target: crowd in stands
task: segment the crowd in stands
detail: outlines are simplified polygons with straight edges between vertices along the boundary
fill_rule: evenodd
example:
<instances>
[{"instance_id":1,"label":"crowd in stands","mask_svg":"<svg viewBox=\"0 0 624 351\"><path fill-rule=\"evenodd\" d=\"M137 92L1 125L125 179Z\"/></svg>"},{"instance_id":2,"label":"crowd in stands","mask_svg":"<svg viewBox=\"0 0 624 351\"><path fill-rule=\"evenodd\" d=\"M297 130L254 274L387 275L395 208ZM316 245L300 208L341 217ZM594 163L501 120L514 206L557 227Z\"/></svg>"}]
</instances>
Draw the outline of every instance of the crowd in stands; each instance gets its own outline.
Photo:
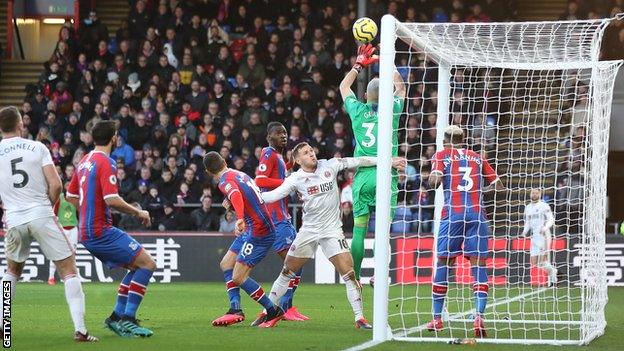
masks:
<instances>
[{"instance_id":1,"label":"crowd in stands","mask_svg":"<svg viewBox=\"0 0 624 351\"><path fill-rule=\"evenodd\" d=\"M289 134L288 149L302 141L309 141L321 158L352 155L354 145L349 117L343 111L337 84L354 63L357 44L351 35L351 26L357 16L357 1L264 0L222 1L130 0L131 11L113 36L92 11L77 30L68 23L60 30L58 43L36 85L32 86L21 108L25 126L23 136L41 141L48 145L63 181L69 181L79 160L94 147L89 130L97 121L111 119L118 123L120 137L112 156L117 162L120 193L127 201L138 204L149 211L153 218L153 230L184 230L231 231L235 219L215 205L222 203L222 195L204 175L200 159L206 151L217 150L227 161L229 166L254 176L262 146L266 146L266 124L272 120L285 124ZM401 151L414 161L400 177L399 201L408 206L396 212L404 221L395 223L394 232L420 225L424 231L431 229L433 194L428 185L428 161L435 151L435 133L420 133L435 124L436 86L432 84L411 90L406 114L402 120ZM368 15L378 22L384 13L390 13L402 20L423 22L504 21L514 17L513 1L494 0L404 1L368 0ZM354 172L346 172L341 179L345 231L352 227L350 185ZM129 231L141 225L131 218L120 218L120 225Z\"/></svg>"}]
</instances>

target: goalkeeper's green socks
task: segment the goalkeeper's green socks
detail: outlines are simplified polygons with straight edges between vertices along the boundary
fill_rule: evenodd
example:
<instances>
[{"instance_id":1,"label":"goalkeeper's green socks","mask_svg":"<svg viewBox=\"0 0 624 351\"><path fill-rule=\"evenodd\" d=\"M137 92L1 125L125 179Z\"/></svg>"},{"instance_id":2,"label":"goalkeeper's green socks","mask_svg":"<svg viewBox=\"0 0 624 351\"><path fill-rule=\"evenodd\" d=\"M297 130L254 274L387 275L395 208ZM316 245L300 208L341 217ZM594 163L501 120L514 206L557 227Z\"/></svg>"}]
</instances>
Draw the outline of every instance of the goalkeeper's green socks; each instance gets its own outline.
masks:
<instances>
[{"instance_id":1,"label":"goalkeeper's green socks","mask_svg":"<svg viewBox=\"0 0 624 351\"><path fill-rule=\"evenodd\" d=\"M364 246L364 242L368 229L368 216L362 216L354 218L353 237L351 245L351 252L354 262L354 269L357 281L360 279L361 267L364 256L365 250Z\"/></svg>"}]
</instances>

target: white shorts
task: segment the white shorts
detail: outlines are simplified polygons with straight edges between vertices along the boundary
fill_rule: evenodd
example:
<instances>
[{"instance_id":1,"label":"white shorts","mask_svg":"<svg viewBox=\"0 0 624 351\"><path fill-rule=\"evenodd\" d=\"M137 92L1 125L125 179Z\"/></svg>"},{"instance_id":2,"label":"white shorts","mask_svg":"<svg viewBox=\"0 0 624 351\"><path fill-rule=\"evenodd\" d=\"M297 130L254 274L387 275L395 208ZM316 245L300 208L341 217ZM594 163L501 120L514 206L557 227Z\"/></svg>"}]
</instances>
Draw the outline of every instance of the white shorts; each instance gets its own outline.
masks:
<instances>
[{"instance_id":1,"label":"white shorts","mask_svg":"<svg viewBox=\"0 0 624 351\"><path fill-rule=\"evenodd\" d=\"M320 235L312 232L300 231L291 245L288 255L299 258L313 258L319 245L328 259L338 254L350 252L350 249L342 231L334 233Z\"/></svg>"},{"instance_id":2,"label":"white shorts","mask_svg":"<svg viewBox=\"0 0 624 351\"><path fill-rule=\"evenodd\" d=\"M15 262L21 263L26 261L29 258L31 242L34 240L38 242L43 253L49 260L56 261L62 260L72 255L75 251L64 231L57 222L55 217L46 217L33 220L27 223L10 228L5 235L5 253L7 258Z\"/></svg>"},{"instance_id":3,"label":"white shorts","mask_svg":"<svg viewBox=\"0 0 624 351\"><path fill-rule=\"evenodd\" d=\"M533 257L540 256L547 253L547 250L546 239L543 235L539 234L541 235L536 235L532 236L531 241L530 256Z\"/></svg>"}]
</instances>

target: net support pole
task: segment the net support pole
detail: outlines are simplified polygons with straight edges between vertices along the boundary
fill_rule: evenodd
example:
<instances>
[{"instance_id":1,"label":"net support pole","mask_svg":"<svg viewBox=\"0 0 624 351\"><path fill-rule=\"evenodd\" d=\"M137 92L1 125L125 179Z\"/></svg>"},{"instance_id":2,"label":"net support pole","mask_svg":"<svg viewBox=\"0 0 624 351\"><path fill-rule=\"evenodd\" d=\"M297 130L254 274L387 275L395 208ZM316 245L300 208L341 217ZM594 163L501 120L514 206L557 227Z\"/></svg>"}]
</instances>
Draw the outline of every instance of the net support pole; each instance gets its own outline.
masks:
<instances>
[{"instance_id":1,"label":"net support pole","mask_svg":"<svg viewBox=\"0 0 624 351\"><path fill-rule=\"evenodd\" d=\"M380 58L379 107L378 128L378 150L376 180L376 210L375 233L375 278L377 276L374 293L373 341L382 342L389 339L388 322L389 268L390 257L389 236L391 220L390 216L391 190L391 169L393 121L393 80L395 52L395 37L396 19L390 15L386 15L381 19Z\"/></svg>"},{"instance_id":2,"label":"net support pole","mask_svg":"<svg viewBox=\"0 0 624 351\"><path fill-rule=\"evenodd\" d=\"M450 82L451 74L449 65L440 60L438 68L438 102L437 109L436 132L436 151L441 151L444 147L444 132L449 123L450 87ZM434 246L436 245L444 202L444 193L443 186L439 185L436 191L434 202L434 224L433 228L434 240ZM437 260L434 260L434 272L437 265ZM434 253L437 248L434 247Z\"/></svg>"}]
</instances>

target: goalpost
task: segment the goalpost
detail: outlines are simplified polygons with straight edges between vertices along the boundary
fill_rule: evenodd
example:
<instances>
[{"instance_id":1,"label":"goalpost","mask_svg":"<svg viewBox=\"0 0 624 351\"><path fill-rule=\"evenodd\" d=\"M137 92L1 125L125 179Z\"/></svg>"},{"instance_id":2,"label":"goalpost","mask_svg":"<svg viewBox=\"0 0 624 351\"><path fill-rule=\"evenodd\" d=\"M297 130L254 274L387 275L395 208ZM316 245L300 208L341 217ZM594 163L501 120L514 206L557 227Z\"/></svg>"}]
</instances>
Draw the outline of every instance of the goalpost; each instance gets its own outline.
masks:
<instances>
[{"instance_id":1,"label":"goalpost","mask_svg":"<svg viewBox=\"0 0 624 351\"><path fill-rule=\"evenodd\" d=\"M614 80L622 61L598 61L603 32L611 20L505 23L403 23L386 14L382 19L380 53L380 80L376 225L373 343L390 340L447 342L459 338L472 338L475 314L469 261L459 256L451 274L443 315L445 331L429 332L425 326L432 318L431 282L436 263L435 245L444 199L443 188L429 189L427 180L432 153L442 149L443 132L448 123L459 125L465 133L467 146L492 164L507 189L503 191L485 191L483 197L490 228L488 265L489 287L488 305L483 316L489 337L476 342L531 344L586 344L603 333L606 325L604 310L607 300L605 254L606 183L609 127ZM530 238L523 238L524 212L531 188L540 188L556 219L552 232L551 264L559 270L559 284L549 288L544 270L531 266L529 258ZM391 155L393 133L399 134L399 155L407 158L413 169L405 175L399 175L399 199L395 218L391 218ZM398 131L392 129L393 76L395 68L404 76L409 93Z\"/></svg>"}]
</instances>

